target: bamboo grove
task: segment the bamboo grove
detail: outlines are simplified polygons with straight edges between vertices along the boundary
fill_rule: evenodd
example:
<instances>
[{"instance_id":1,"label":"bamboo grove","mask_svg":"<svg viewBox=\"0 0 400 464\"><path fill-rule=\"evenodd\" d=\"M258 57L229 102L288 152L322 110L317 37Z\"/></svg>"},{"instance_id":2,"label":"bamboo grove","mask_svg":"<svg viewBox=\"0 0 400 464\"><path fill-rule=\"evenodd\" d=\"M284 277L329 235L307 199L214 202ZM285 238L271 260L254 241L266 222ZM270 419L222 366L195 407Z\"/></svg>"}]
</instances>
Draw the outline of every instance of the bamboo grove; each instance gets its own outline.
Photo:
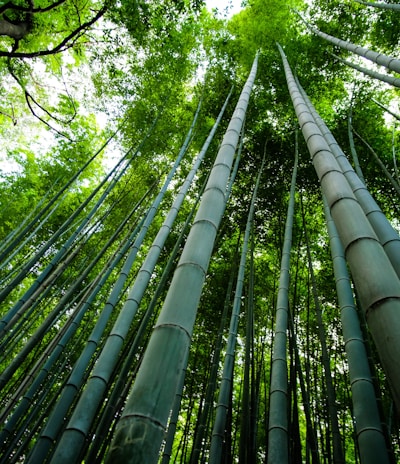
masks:
<instances>
[{"instance_id":1,"label":"bamboo grove","mask_svg":"<svg viewBox=\"0 0 400 464\"><path fill-rule=\"evenodd\" d=\"M229 18L210 13L201 2L64 2L50 5L43 1L0 5L1 138L0 309L1 463L192 463L330 463L393 464L400 459L400 266L399 209L400 177L398 172L400 59L400 3L349 1L344 2L256 0L244 2L241 12Z\"/></svg>"}]
</instances>

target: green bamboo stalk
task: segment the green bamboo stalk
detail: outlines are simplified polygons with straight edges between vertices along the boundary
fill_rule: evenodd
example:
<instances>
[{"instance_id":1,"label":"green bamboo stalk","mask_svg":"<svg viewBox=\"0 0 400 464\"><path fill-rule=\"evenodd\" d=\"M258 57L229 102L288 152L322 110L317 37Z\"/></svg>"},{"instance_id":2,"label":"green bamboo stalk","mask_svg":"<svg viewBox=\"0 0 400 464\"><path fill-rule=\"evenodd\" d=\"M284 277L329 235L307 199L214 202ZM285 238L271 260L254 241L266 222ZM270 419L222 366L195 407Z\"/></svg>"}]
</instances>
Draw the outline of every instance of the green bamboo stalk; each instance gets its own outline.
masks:
<instances>
[{"instance_id":1,"label":"green bamboo stalk","mask_svg":"<svg viewBox=\"0 0 400 464\"><path fill-rule=\"evenodd\" d=\"M153 131L158 120L159 115L157 115L152 124L144 136L137 148L131 147L124 155L115 166L104 178L85 200L38 251L23 267L20 272L0 293L0 301L3 301L7 296L27 275L31 269L53 244L66 232L68 228L86 207L109 181L109 184L96 204L89 213L83 220L78 228L74 229L74 233L72 235L56 254L48 265L39 276L24 295L4 317L0 322L0 329L4 326L24 302L30 296L53 269L54 267L63 256L65 251L85 227L100 205L105 198L125 172L132 161L139 153L145 143ZM82 170L96 157L111 140L113 135L84 166ZM75 180L75 176L72 177L71 183ZM76 178L80 176L77 172ZM118 132L118 128L114 135Z\"/></svg>"},{"instance_id":2,"label":"green bamboo stalk","mask_svg":"<svg viewBox=\"0 0 400 464\"><path fill-rule=\"evenodd\" d=\"M163 307L151 337L140 368L115 434L106 462L118 463L141 462L148 464L158 461L159 450L182 370L183 370L203 284L211 255L216 234L225 206L225 191L244 116L248 103L257 68L257 57L256 57L249 77L246 83L220 148L198 211L173 278Z\"/></svg>"},{"instance_id":3,"label":"green bamboo stalk","mask_svg":"<svg viewBox=\"0 0 400 464\"><path fill-rule=\"evenodd\" d=\"M239 463L254 462L255 458L253 452L253 444L255 444L254 437L251 432L252 397L254 386L254 362L253 353L254 328L253 324L254 318L253 292L254 286L254 221L252 217L252 223L250 227L251 236L250 238L251 244L249 272L249 291L247 299L246 312L246 334L244 356L243 387L241 406L240 434L239 439Z\"/></svg>"},{"instance_id":4,"label":"green bamboo stalk","mask_svg":"<svg viewBox=\"0 0 400 464\"><path fill-rule=\"evenodd\" d=\"M75 364L69 377L53 410L50 414L32 452L32 462L43 462L48 452L56 440L61 425L60 421L60 417L66 417L67 412L84 380L84 376L90 362L92 356L100 344L100 340L117 300L117 291L109 297L105 306L100 314L86 345ZM121 260L125 257L137 236L144 222L144 217L141 222L133 228L123 242L122 246L106 264L98 280L92 285L90 293L83 303L73 321L71 328L65 335L61 344L62 349L69 339L77 329L84 315L90 308L99 292ZM31 460L30 455L27 460Z\"/></svg>"},{"instance_id":5,"label":"green bamboo stalk","mask_svg":"<svg viewBox=\"0 0 400 464\"><path fill-rule=\"evenodd\" d=\"M392 133L392 150L393 164L396 177L397 184L400 185L400 179L399 172L397 164L397 160L395 142L395 123L393 124Z\"/></svg>"},{"instance_id":6,"label":"green bamboo stalk","mask_svg":"<svg viewBox=\"0 0 400 464\"><path fill-rule=\"evenodd\" d=\"M121 317L124 311L127 312L129 318L132 319L138 309L145 290L153 272L160 253L167 238L187 192L202 161L208 150L210 144L220 123L230 98L233 89L231 89L213 126L193 164L192 168L188 174L160 230L155 239L139 272L135 282L128 296L127 300L114 327L114 334L117 330L117 324L120 324L119 335L124 327L129 327L129 321ZM128 361L133 358L146 325L153 311L146 311L145 318L139 329L130 349L122 371L117 381L125 382L124 371L129 370L132 363ZM178 252L179 245L183 239L185 227L176 243L171 257L167 264L168 272L162 280L163 285L166 278L172 265L173 260ZM154 309L155 303L149 306L149 309ZM188 220L193 216L190 213ZM98 365L101 361L101 358L99 358Z\"/></svg>"},{"instance_id":7,"label":"green bamboo stalk","mask_svg":"<svg viewBox=\"0 0 400 464\"><path fill-rule=\"evenodd\" d=\"M109 444L106 440L106 434L110 435L111 427L111 423L115 420L119 403L124 403L128 392L124 393L126 383L126 379L132 369L134 355L136 354L144 335L150 321L153 316L159 298L166 285L186 234L203 192L206 185L207 178L197 196L197 199L186 219L179 236L168 259L167 263L163 270L159 283L143 317L134 339L130 346L128 354L124 358L124 363L119 372L116 384L108 400L100 422L95 431L95 437L91 443L91 450L87 457L87 462L96 462L103 459Z\"/></svg>"},{"instance_id":8,"label":"green bamboo stalk","mask_svg":"<svg viewBox=\"0 0 400 464\"><path fill-rule=\"evenodd\" d=\"M350 382L352 393L353 410L359 450L362 464L385 463L389 464L390 460L387 452L385 438L383 433L373 384L366 351L356 309L354 304L353 293L345 259L344 251L328 206L324 196L324 207L330 242L338 298L341 314L342 327L349 369Z\"/></svg>"},{"instance_id":9,"label":"green bamboo stalk","mask_svg":"<svg viewBox=\"0 0 400 464\"><path fill-rule=\"evenodd\" d=\"M400 239L398 233L394 229L363 183L354 171L345 155L325 123L316 111L314 107L297 80L296 79L297 86L317 125L339 165L355 196L381 243L396 273L400 278Z\"/></svg>"},{"instance_id":10,"label":"green bamboo stalk","mask_svg":"<svg viewBox=\"0 0 400 464\"><path fill-rule=\"evenodd\" d=\"M311 281L311 287L317 323L317 330L320 343L322 356L321 357L324 373L325 386L327 394L327 402L329 418L331 429L333 449L333 460L335 464L344 464L345 460L343 452L343 446L339 426L337 409L336 404L336 394L334 389L331 369L330 364L330 357L327 346L326 339L326 333L324 327L322 316L322 312L315 274L314 273L307 228L302 199L301 201L301 208L305 240L309 273Z\"/></svg>"},{"instance_id":11,"label":"green bamboo stalk","mask_svg":"<svg viewBox=\"0 0 400 464\"><path fill-rule=\"evenodd\" d=\"M374 70L369 69L356 64L342 58L332 53L328 53L331 55L337 60L346 65L364 74L373 78L389 84L395 87L400 88L400 78L380 73Z\"/></svg>"},{"instance_id":12,"label":"green bamboo stalk","mask_svg":"<svg viewBox=\"0 0 400 464\"><path fill-rule=\"evenodd\" d=\"M270 464L284 464L289 462L288 423L288 411L287 392L288 388L287 369L287 341L288 319L288 303L290 272L290 255L292 244L292 237L293 221L295 202L295 193L298 159L298 152L297 135L296 135L295 158L291 182L290 193L285 226L284 240L282 250L281 265L276 309L275 332L273 344L273 350L271 366L271 377L269 407L268 440L268 453L267 462Z\"/></svg>"},{"instance_id":13,"label":"green bamboo stalk","mask_svg":"<svg viewBox=\"0 0 400 464\"><path fill-rule=\"evenodd\" d=\"M125 122L125 120L121 125L90 158L61 188L53 197L33 218L17 235L13 234L12 240L7 246L1 253L0 258L0 263L6 257L9 252L14 250L17 245L21 242L26 233L36 225L35 232L46 222L47 218L56 210L52 208L51 212L43 219L44 214L49 210L73 184L80 176L84 171L108 145L120 130ZM2 243L5 244L6 240Z\"/></svg>"},{"instance_id":14,"label":"green bamboo stalk","mask_svg":"<svg viewBox=\"0 0 400 464\"><path fill-rule=\"evenodd\" d=\"M295 365L298 376L302 398L303 409L306 420L307 436L307 446L312 455L312 464L320 464L320 459L318 449L318 444L316 434L312 422L309 395L307 391L300 359L299 350L297 342L297 334L296 334L292 315L290 315L289 322L289 327L293 334L292 341L294 349Z\"/></svg>"},{"instance_id":15,"label":"green bamboo stalk","mask_svg":"<svg viewBox=\"0 0 400 464\"><path fill-rule=\"evenodd\" d=\"M164 223L156 237L122 309L109 335L92 374L88 381L84 392L75 408L74 412L55 452L53 460L58 463L65 462L70 462L77 458L84 443L81 438L87 433L93 421L97 409L100 404L109 379L113 372L117 361L118 355L128 331L132 320L135 315L142 297L149 281L160 253L188 189L206 150L203 150L196 160L195 166L188 175ZM173 177L188 147L201 105L200 101L188 133L176 160L168 175L164 185L153 204L142 228L121 274L125 281L137 252ZM85 423L84 428L80 425L74 425L74 420L78 420L79 424ZM75 444L70 446L64 444L70 440ZM90 397L90 402L85 398L86 394Z\"/></svg>"},{"instance_id":16,"label":"green bamboo stalk","mask_svg":"<svg viewBox=\"0 0 400 464\"><path fill-rule=\"evenodd\" d=\"M217 403L215 419L212 434L209 459L209 464L216 464L220 462L221 458L223 441L226 425L226 420L229 404L231 391L233 387L233 378L234 360L241 303L244 278L247 259L249 239L253 224L253 220L256 200L261 177L265 161L265 154L259 171L257 177L251 200L243 241L234 299L230 323L229 334L227 342L219 394Z\"/></svg>"},{"instance_id":17,"label":"green bamboo stalk","mask_svg":"<svg viewBox=\"0 0 400 464\"><path fill-rule=\"evenodd\" d=\"M400 11L400 4L387 3L379 2L372 2L360 0L353 0L356 2L365 6L369 6L380 9L384 9L396 11Z\"/></svg>"},{"instance_id":18,"label":"green bamboo stalk","mask_svg":"<svg viewBox=\"0 0 400 464\"><path fill-rule=\"evenodd\" d=\"M0 421L4 422L7 417L7 421L3 429L0 434L0 443L4 442L7 436L15 429L17 421L28 409L32 404L37 393L70 339L77 330L82 319L90 305L89 301L93 299L93 288L97 287L97 292L101 288L107 278L116 265L115 259L120 260L126 252L119 253L124 244L128 244L126 250L133 239L128 235L122 242L121 248L115 252L100 272L95 281L91 285L82 298L82 302L68 321L49 345L28 374L27 377L34 380L27 391L18 388L13 396L21 400L18 406L9 418L4 414L8 414L7 410L13 406L12 397L8 403L8 408L4 407L0 417ZM147 195L151 192L155 185L154 184L121 223L88 267L89 271L100 258L101 258L109 247L116 239L137 208ZM42 366L40 371L35 375L40 366ZM72 287L76 288L77 280ZM82 275L86 275L84 271ZM83 279L79 278L79 282Z\"/></svg>"},{"instance_id":19,"label":"green bamboo stalk","mask_svg":"<svg viewBox=\"0 0 400 464\"><path fill-rule=\"evenodd\" d=\"M395 189L396 193L400 196L400 187L399 185L390 173L383 162L381 160L376 152L372 147L359 133L354 130L353 131L354 133L360 140L368 149L373 156L375 160L382 170L394 189Z\"/></svg>"},{"instance_id":20,"label":"green bamboo stalk","mask_svg":"<svg viewBox=\"0 0 400 464\"><path fill-rule=\"evenodd\" d=\"M50 262L20 299L7 313L0 321L0 334L4 336L5 326L10 330L9 322L22 306L34 293L37 289L48 277L58 264L98 210L102 203L115 186L129 165L127 161L124 166L118 173L118 169L111 171L114 177L107 175L94 191L91 194L77 209L65 223L52 237L24 267L22 271L6 286L0 294L0 300L2 300L20 283L21 283L31 269L44 254L48 248L52 245L65 229L66 225L71 223L75 219L94 196L107 182L111 177L111 181L96 203L67 240L60 248ZM125 160L126 156L121 161Z\"/></svg>"},{"instance_id":21,"label":"green bamboo stalk","mask_svg":"<svg viewBox=\"0 0 400 464\"><path fill-rule=\"evenodd\" d=\"M355 146L353 134L352 121L352 108L350 108L348 114L348 134L350 149L352 154L355 170L360 179L365 186L366 184L365 179L360 165L358 155Z\"/></svg>"},{"instance_id":22,"label":"green bamboo stalk","mask_svg":"<svg viewBox=\"0 0 400 464\"><path fill-rule=\"evenodd\" d=\"M290 94L322 188L331 209L331 213L343 244L364 313L390 386L397 409L400 410L400 359L397 355L400 351L400 320L397 316L400 312L400 281L364 213L356 199L342 171L314 120L296 84L283 50L280 49L283 61Z\"/></svg>"},{"instance_id":23,"label":"green bamboo stalk","mask_svg":"<svg viewBox=\"0 0 400 464\"><path fill-rule=\"evenodd\" d=\"M298 15L310 30L318 36L322 38L331 43L365 58L379 65L381 65L395 72L400 73L400 60L394 58L386 55L352 43L347 41L345 41L325 33L316 28L306 21L300 14L297 10L295 10Z\"/></svg>"},{"instance_id":24,"label":"green bamboo stalk","mask_svg":"<svg viewBox=\"0 0 400 464\"><path fill-rule=\"evenodd\" d=\"M386 112L395 118L395 119L400 120L400 116L393 112L388 108L375 99L373 98L371 98L372 101Z\"/></svg>"},{"instance_id":25,"label":"green bamboo stalk","mask_svg":"<svg viewBox=\"0 0 400 464\"><path fill-rule=\"evenodd\" d=\"M168 464L172 453L172 449L176 428L178 422L181 403L183 392L185 377L186 367L181 374L181 378L178 384L177 391L172 409L171 415L169 421L168 428L166 433L165 442L161 464ZM185 366L187 363L187 359L184 364ZM186 436L187 432L182 435ZM189 352L187 352L187 356L189 356Z\"/></svg>"},{"instance_id":26,"label":"green bamboo stalk","mask_svg":"<svg viewBox=\"0 0 400 464\"><path fill-rule=\"evenodd\" d=\"M199 420L199 424L194 441L192 455L190 460L191 464L196 464L199 462L200 452L205 450L206 446L204 442L208 425L210 421L210 413L216 388L216 383L218 374L220 354L221 355L224 330L226 323L228 311L234 279L237 269L237 249L236 249L234 261L234 264L231 269L230 276L227 287L224 305L217 337L211 363L211 369L207 385L205 396L204 406L201 412L201 416Z\"/></svg>"}]
</instances>

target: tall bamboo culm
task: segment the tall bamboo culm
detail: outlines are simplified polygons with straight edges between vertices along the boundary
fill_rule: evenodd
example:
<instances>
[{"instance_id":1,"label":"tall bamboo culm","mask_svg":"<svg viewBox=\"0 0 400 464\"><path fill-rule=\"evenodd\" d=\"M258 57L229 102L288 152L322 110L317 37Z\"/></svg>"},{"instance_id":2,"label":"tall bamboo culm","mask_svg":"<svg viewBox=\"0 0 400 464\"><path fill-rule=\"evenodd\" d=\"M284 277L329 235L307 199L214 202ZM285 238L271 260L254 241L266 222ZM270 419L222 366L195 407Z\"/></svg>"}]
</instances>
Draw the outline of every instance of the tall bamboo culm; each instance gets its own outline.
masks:
<instances>
[{"instance_id":1,"label":"tall bamboo culm","mask_svg":"<svg viewBox=\"0 0 400 464\"><path fill-rule=\"evenodd\" d=\"M347 358L349 366L349 374L352 393L353 412L355 419L355 425L360 456L362 464L373 464L377 462L384 464L390 462L383 433L372 379L357 312L354 303L353 293L344 255L344 251L328 206L324 197L325 216L329 235L338 299L340 307L343 334Z\"/></svg>"},{"instance_id":2,"label":"tall bamboo culm","mask_svg":"<svg viewBox=\"0 0 400 464\"><path fill-rule=\"evenodd\" d=\"M244 87L221 145L191 230L175 272L161 312L152 334L131 392L129 396L123 413L117 425L115 435L106 462L111 463L138 463L149 464L158 462L158 455L175 397L180 377L184 369L201 292L217 232L225 207L225 193L240 133L256 74L258 57L256 56L248 79Z\"/></svg>"},{"instance_id":3,"label":"tall bamboo culm","mask_svg":"<svg viewBox=\"0 0 400 464\"><path fill-rule=\"evenodd\" d=\"M400 351L400 317L400 281L369 222L356 198L341 169L319 129L296 83L283 50L279 47L283 60L287 82L292 101L317 174L320 181L322 190L326 197L333 219L338 231L367 322L376 346L380 359L392 391L397 410L400 411L400 359L398 355Z\"/></svg>"},{"instance_id":4,"label":"tall bamboo culm","mask_svg":"<svg viewBox=\"0 0 400 464\"><path fill-rule=\"evenodd\" d=\"M277 301L276 314L271 371L271 380L269 406L268 439L268 464L284 464L289 462L288 417L288 401L287 394L288 390L287 355L288 305L289 286L290 274L290 255L292 244L292 238L293 220L295 201L295 190L297 173L298 155L297 132L296 133L295 161L292 176L290 191L290 196L285 227L284 241L282 251L281 266Z\"/></svg>"}]
</instances>

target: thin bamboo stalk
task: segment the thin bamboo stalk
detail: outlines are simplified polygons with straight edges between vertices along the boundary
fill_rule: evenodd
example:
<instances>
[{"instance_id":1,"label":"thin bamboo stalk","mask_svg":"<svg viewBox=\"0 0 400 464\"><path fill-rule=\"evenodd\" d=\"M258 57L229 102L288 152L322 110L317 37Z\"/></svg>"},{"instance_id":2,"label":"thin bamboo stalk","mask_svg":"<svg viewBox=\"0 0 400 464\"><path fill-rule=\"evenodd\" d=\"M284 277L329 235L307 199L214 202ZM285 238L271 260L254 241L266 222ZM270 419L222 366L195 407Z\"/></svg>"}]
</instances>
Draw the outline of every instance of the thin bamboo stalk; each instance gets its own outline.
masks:
<instances>
[{"instance_id":1,"label":"thin bamboo stalk","mask_svg":"<svg viewBox=\"0 0 400 464\"><path fill-rule=\"evenodd\" d=\"M310 246L303 205L301 200L301 207L304 233L306 245L307 258L311 283L311 287L314 303L315 314L316 314L318 336L320 343L322 356L321 357L324 373L325 386L327 394L328 417L332 435L333 455L333 460L335 464L344 464L345 460L343 451L342 438L340 432L338 417L338 413L336 405L336 393L334 388L330 363L330 357L326 340L326 333L324 327L322 316L322 310L311 256Z\"/></svg>"},{"instance_id":2,"label":"thin bamboo stalk","mask_svg":"<svg viewBox=\"0 0 400 464\"><path fill-rule=\"evenodd\" d=\"M267 460L268 464L284 464L289 462L288 423L288 408L287 349L288 311L288 303L290 272L290 255L292 244L292 237L293 221L295 202L295 194L298 159L298 155L297 132L296 135L295 158L292 175L285 227L284 240L282 250L279 284L276 309L275 332L271 368L271 383L270 387L268 435L268 456Z\"/></svg>"},{"instance_id":3,"label":"thin bamboo stalk","mask_svg":"<svg viewBox=\"0 0 400 464\"><path fill-rule=\"evenodd\" d=\"M384 74L378 72L361 66L344 59L332 53L330 53L335 59L348 66L368 76L381 81L389 84L395 87L400 88L400 78Z\"/></svg>"},{"instance_id":4,"label":"thin bamboo stalk","mask_svg":"<svg viewBox=\"0 0 400 464\"><path fill-rule=\"evenodd\" d=\"M396 11L400 11L400 5L398 4L389 3L377 2L372 2L360 0L353 0L356 2L365 6L369 6L380 9L384 9Z\"/></svg>"},{"instance_id":5,"label":"thin bamboo stalk","mask_svg":"<svg viewBox=\"0 0 400 464\"><path fill-rule=\"evenodd\" d=\"M400 73L400 60L396 59L395 58L369 49L335 37L325 33L316 28L309 23L295 10L301 19L311 31L320 37L331 43L365 58L379 65L381 65L395 72Z\"/></svg>"},{"instance_id":6,"label":"thin bamboo stalk","mask_svg":"<svg viewBox=\"0 0 400 464\"><path fill-rule=\"evenodd\" d=\"M393 124L392 133L392 151L393 163L397 184L400 185L400 179L399 172L397 164L397 159L395 141L395 135L396 133L395 128L395 124Z\"/></svg>"},{"instance_id":7,"label":"thin bamboo stalk","mask_svg":"<svg viewBox=\"0 0 400 464\"><path fill-rule=\"evenodd\" d=\"M226 420L229 404L230 394L233 387L233 378L234 360L238 326L240 312L245 271L247 259L249 238L253 224L253 219L257 194L263 168L265 157L259 171L253 192L251 201L244 235L240 262L230 323L228 339L226 345L225 357L216 410L216 414L212 434L209 459L209 464L217 464L221 462L223 440L226 426Z\"/></svg>"},{"instance_id":8,"label":"thin bamboo stalk","mask_svg":"<svg viewBox=\"0 0 400 464\"><path fill-rule=\"evenodd\" d=\"M392 186L395 190L398 195L400 196L400 186L390 173L383 162L381 160L376 152L368 142L357 132L353 129L354 134L355 134L368 149L373 156L375 160L382 170Z\"/></svg>"},{"instance_id":9,"label":"thin bamboo stalk","mask_svg":"<svg viewBox=\"0 0 400 464\"><path fill-rule=\"evenodd\" d=\"M213 353L211 365L211 370L206 390L205 397L204 407L201 413L200 422L195 437L191 459L191 464L198 464L201 450L205 451L206 445L204 442L206 435L207 428L210 422L210 413L216 388L217 378L218 373L220 356L222 349L223 335L227 317L228 311L234 279L237 269L237 255L238 251L236 250L234 265L231 270L230 276L227 288L224 306L217 338L215 345L215 349Z\"/></svg>"},{"instance_id":10,"label":"thin bamboo stalk","mask_svg":"<svg viewBox=\"0 0 400 464\"><path fill-rule=\"evenodd\" d=\"M358 155L355 146L352 127L352 109L351 107L348 113L348 135L350 148L354 164L355 170L360 179L365 186L366 184L365 179L360 165Z\"/></svg>"},{"instance_id":11,"label":"thin bamboo stalk","mask_svg":"<svg viewBox=\"0 0 400 464\"><path fill-rule=\"evenodd\" d=\"M388 108L375 99L373 98L371 98L372 101L386 112L395 118L395 119L400 120L400 116L393 112Z\"/></svg>"}]
</instances>

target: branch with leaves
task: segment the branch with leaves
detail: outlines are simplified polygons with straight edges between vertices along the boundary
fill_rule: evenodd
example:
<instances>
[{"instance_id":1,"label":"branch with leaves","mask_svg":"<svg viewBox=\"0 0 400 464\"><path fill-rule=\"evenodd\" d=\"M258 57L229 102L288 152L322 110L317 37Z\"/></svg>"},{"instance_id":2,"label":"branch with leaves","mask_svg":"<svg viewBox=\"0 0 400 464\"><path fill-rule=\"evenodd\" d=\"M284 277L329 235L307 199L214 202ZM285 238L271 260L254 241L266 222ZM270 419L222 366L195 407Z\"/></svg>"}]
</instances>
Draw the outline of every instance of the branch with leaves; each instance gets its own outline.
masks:
<instances>
[{"instance_id":1,"label":"branch with leaves","mask_svg":"<svg viewBox=\"0 0 400 464\"><path fill-rule=\"evenodd\" d=\"M104 15L108 8L108 4L106 2L92 18L87 21L82 23L62 40L53 48L46 50L39 50L32 52L17 52L19 45L19 40L23 38L28 33L29 29L22 31L22 29L18 35L11 35L7 33L2 34L1 27L5 20L0 20L0 35L6 35L16 39L16 41L11 51L0 51L0 56L11 58L31 58L50 55L62 52L74 46L79 38L81 38L88 30L95 23ZM32 10L29 14L33 14ZM16 25L14 27L22 27Z\"/></svg>"}]
</instances>

